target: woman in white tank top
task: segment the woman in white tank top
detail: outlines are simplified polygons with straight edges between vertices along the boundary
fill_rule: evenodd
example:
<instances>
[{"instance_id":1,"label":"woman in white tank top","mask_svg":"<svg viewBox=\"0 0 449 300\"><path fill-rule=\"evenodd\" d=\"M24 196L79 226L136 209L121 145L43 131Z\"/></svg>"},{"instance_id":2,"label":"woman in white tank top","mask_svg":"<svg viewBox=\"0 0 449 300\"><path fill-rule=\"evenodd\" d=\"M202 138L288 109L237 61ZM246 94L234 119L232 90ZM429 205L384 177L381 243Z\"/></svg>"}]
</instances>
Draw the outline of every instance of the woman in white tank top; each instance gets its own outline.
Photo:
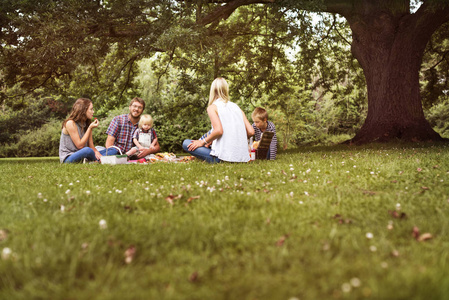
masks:
<instances>
[{"instance_id":1,"label":"woman in white tank top","mask_svg":"<svg viewBox=\"0 0 449 300\"><path fill-rule=\"evenodd\" d=\"M248 150L248 144L247 139L254 134L254 130L242 110L234 103L229 100L229 88L225 78L216 78L211 85L209 100L209 105L207 110L212 126L212 130L210 134L203 139L197 140L185 140L183 143L183 149L199 159L212 163L223 161L232 162L248 162L250 158ZM205 145L211 145L209 148Z\"/></svg>"}]
</instances>

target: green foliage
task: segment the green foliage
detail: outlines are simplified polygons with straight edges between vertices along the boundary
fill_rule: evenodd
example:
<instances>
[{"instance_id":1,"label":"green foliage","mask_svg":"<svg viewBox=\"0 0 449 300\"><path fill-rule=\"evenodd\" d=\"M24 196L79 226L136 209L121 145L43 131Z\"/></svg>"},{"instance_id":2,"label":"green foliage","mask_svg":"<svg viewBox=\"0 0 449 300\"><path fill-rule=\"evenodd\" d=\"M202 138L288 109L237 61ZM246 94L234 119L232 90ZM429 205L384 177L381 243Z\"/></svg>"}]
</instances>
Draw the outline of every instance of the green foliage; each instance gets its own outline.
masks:
<instances>
[{"instance_id":1,"label":"green foliage","mask_svg":"<svg viewBox=\"0 0 449 300\"><path fill-rule=\"evenodd\" d=\"M449 97L446 97L446 101L434 105L427 111L426 116L427 119L433 128L445 138L449 138Z\"/></svg>"},{"instance_id":2,"label":"green foliage","mask_svg":"<svg viewBox=\"0 0 449 300\"><path fill-rule=\"evenodd\" d=\"M0 160L0 166L5 175L0 182L0 253L10 248L9 258L0 258L0 299L218 299L375 299L445 299L449 289L448 276L449 250L448 231L449 150L447 145L415 145L410 147L375 145L368 147L304 147L279 154L277 161L258 161L247 164L222 164L212 165L196 162L184 164L121 165L79 164L65 165L55 161L29 160ZM415 226L421 234L430 233L433 239L420 242L411 235ZM129 264L124 261L128 248L136 250ZM105 220L108 228L100 229L99 220Z\"/></svg>"},{"instance_id":3,"label":"green foliage","mask_svg":"<svg viewBox=\"0 0 449 300\"><path fill-rule=\"evenodd\" d=\"M0 157L35 157L58 156L60 136L61 132L61 122L58 120L48 120L43 126L33 130L22 131L17 137L18 141L15 143L5 144L0 150Z\"/></svg>"}]
</instances>

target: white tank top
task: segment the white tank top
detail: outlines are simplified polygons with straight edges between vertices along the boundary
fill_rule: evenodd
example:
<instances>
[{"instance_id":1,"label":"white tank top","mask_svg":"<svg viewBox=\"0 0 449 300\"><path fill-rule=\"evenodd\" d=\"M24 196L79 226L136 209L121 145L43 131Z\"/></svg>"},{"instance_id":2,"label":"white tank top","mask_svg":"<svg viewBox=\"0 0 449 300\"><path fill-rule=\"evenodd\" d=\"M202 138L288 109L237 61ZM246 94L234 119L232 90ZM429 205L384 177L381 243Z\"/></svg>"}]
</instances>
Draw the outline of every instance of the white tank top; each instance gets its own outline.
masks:
<instances>
[{"instance_id":1,"label":"white tank top","mask_svg":"<svg viewBox=\"0 0 449 300\"><path fill-rule=\"evenodd\" d=\"M250 158L248 150L247 134L243 118L243 113L236 103L228 101L226 104L221 98L216 100L212 103L217 106L218 114L223 130L223 135L219 138L213 141L210 154L217 157L221 160L231 162L248 162Z\"/></svg>"}]
</instances>

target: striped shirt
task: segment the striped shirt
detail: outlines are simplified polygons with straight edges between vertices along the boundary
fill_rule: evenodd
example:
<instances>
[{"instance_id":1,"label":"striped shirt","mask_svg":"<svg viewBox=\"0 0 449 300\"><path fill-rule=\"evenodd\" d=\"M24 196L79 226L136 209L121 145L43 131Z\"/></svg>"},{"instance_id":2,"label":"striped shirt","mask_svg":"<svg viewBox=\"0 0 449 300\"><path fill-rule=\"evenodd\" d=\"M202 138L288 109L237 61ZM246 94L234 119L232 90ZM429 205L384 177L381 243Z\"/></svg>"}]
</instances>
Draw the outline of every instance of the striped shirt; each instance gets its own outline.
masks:
<instances>
[{"instance_id":1,"label":"striped shirt","mask_svg":"<svg viewBox=\"0 0 449 300\"><path fill-rule=\"evenodd\" d=\"M129 118L129 114L124 114L115 117L111 122L106 132L109 135L115 137L114 146L118 147L123 153L129 151L133 146L133 136L134 132L138 127L138 122L134 125Z\"/></svg>"},{"instance_id":2,"label":"striped shirt","mask_svg":"<svg viewBox=\"0 0 449 300\"><path fill-rule=\"evenodd\" d=\"M276 133L275 126L271 121L267 121L267 127L265 131L270 131L274 133L270 146L269 151L269 156L270 160L274 160L276 158L277 150L277 138ZM259 141L263 132L253 123L252 126L254 128L255 132L255 141Z\"/></svg>"}]
</instances>

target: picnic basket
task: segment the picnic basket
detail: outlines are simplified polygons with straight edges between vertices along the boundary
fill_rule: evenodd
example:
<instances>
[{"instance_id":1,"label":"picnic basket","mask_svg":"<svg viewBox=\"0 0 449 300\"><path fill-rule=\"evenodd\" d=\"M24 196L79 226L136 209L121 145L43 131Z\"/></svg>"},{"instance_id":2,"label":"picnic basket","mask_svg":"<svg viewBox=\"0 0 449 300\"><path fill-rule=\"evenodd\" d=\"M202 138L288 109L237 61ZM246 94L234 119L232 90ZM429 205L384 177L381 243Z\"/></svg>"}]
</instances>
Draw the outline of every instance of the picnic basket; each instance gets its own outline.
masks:
<instances>
[{"instance_id":1,"label":"picnic basket","mask_svg":"<svg viewBox=\"0 0 449 300\"><path fill-rule=\"evenodd\" d=\"M118 147L114 146L113 146L106 149L106 155L100 158L101 164L109 164L113 165L120 164L126 164L128 159L128 157L126 154L122 154L121 150ZM115 148L119 151L120 155L112 155L108 156L107 153L109 148Z\"/></svg>"}]
</instances>

